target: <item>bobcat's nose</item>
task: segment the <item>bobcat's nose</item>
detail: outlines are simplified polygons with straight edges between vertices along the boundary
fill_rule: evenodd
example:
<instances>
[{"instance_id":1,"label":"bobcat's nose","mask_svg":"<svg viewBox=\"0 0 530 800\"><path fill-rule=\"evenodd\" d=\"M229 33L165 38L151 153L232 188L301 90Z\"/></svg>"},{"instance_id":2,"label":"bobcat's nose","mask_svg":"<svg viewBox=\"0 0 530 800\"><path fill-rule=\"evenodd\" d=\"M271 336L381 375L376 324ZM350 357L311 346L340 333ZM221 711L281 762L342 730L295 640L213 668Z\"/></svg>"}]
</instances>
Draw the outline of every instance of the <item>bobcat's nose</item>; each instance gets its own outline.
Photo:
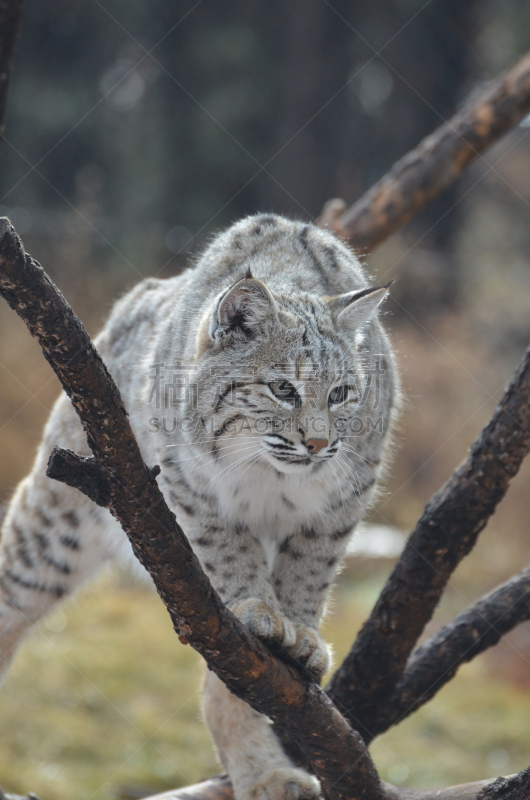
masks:
<instances>
[{"instance_id":1,"label":"bobcat's nose","mask_svg":"<svg viewBox=\"0 0 530 800\"><path fill-rule=\"evenodd\" d=\"M315 454L320 452L324 448L328 445L328 439L321 439L313 438L306 441L306 447L310 454Z\"/></svg>"}]
</instances>

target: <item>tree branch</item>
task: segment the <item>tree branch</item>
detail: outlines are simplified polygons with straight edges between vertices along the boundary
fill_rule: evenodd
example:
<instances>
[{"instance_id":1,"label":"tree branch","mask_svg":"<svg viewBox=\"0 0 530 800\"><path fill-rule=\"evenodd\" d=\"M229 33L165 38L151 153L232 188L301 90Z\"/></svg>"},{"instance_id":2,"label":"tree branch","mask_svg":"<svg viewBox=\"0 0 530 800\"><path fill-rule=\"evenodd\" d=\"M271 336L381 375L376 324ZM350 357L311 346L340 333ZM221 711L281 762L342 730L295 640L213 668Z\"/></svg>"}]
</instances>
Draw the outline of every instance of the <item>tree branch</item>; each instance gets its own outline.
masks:
<instances>
[{"instance_id":1,"label":"tree branch","mask_svg":"<svg viewBox=\"0 0 530 800\"><path fill-rule=\"evenodd\" d=\"M46 473L48 477L62 482L79 490L100 506L106 507L110 499L110 488L109 477L103 469L94 458L80 456L69 450L55 446L51 454L48 463Z\"/></svg>"},{"instance_id":2,"label":"tree branch","mask_svg":"<svg viewBox=\"0 0 530 800\"><path fill-rule=\"evenodd\" d=\"M332 678L327 690L333 700L367 741L386 728L380 722L400 680L412 650L437 605L448 579L461 560L470 552L487 521L504 495L530 447L530 350L528 350L489 423L483 430L473 445L466 461L427 505L384 587L371 615L361 630L348 656Z\"/></svg>"},{"instance_id":3,"label":"tree branch","mask_svg":"<svg viewBox=\"0 0 530 800\"><path fill-rule=\"evenodd\" d=\"M450 681L462 664L470 661L480 653L496 644L502 636L522 622L530 619L530 567L520 574L498 587L441 629L430 639L414 651L407 665L402 678L388 707L380 712L377 721L377 728L381 732L400 721L433 697L446 682Z\"/></svg>"},{"instance_id":4,"label":"tree branch","mask_svg":"<svg viewBox=\"0 0 530 800\"><path fill-rule=\"evenodd\" d=\"M526 54L516 65L495 82L489 88L421 142L418 147L407 154L393 166L387 174L346 211L339 205L327 204L319 221L323 227L329 227L358 250L369 252L407 222L454 182L469 164L519 122L530 110L530 54Z\"/></svg>"},{"instance_id":5,"label":"tree branch","mask_svg":"<svg viewBox=\"0 0 530 800\"><path fill-rule=\"evenodd\" d=\"M528 800L530 789L530 767L517 775L500 778L457 785L441 789L419 790L397 787L384 783L385 800ZM219 776L192 786L167 792L150 797L144 800L234 800L232 786L227 776Z\"/></svg>"},{"instance_id":6,"label":"tree branch","mask_svg":"<svg viewBox=\"0 0 530 800\"><path fill-rule=\"evenodd\" d=\"M23 0L0 0L0 138L3 134L4 128L4 120L7 104L7 100L15 49L23 11Z\"/></svg>"},{"instance_id":7,"label":"tree branch","mask_svg":"<svg viewBox=\"0 0 530 800\"><path fill-rule=\"evenodd\" d=\"M502 777L485 786L478 794L476 800L528 800L530 793L530 767L517 775L504 778Z\"/></svg>"},{"instance_id":8,"label":"tree branch","mask_svg":"<svg viewBox=\"0 0 530 800\"><path fill-rule=\"evenodd\" d=\"M298 670L273 656L224 606L201 567L173 513L167 507L152 470L144 462L116 386L81 323L39 264L24 253L21 242L7 219L0 220L0 291L38 339L45 356L58 376L83 424L97 466L89 459L77 459L74 453L56 450L51 465L52 474L59 475L68 462L75 467L67 480L104 504L121 523L130 540L135 554L151 575L181 641L192 645L233 693L273 720L280 734L296 742L321 781L328 799L382 800L383 794L377 773L359 734L351 729L323 691ZM98 477L90 487L90 471ZM101 492L101 474L105 489Z\"/></svg>"}]
</instances>

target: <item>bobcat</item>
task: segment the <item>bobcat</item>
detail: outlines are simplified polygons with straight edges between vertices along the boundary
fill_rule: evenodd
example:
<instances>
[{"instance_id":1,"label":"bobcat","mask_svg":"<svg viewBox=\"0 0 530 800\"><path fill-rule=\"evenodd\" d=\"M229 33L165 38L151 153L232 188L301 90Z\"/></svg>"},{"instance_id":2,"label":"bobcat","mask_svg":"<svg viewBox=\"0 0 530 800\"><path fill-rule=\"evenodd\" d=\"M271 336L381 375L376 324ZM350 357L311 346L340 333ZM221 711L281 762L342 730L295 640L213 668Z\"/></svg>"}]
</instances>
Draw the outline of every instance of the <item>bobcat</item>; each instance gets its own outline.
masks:
<instances>
[{"instance_id":1,"label":"bobcat","mask_svg":"<svg viewBox=\"0 0 530 800\"><path fill-rule=\"evenodd\" d=\"M232 612L260 638L274 640L317 679L330 667L330 652L317 632L330 586L354 528L373 499L383 468L386 446L399 392L390 346L376 316L388 287L370 287L356 257L331 234L315 227L273 215L247 217L216 237L193 268L170 280L147 279L119 301L95 343L119 386L146 463L161 465L160 486L217 591ZM75 490L46 478L46 462L55 444L89 456L84 433L68 399L62 395L52 411L32 472L17 488L3 523L0 556L0 665L4 672L21 637L48 611L108 558L119 560L130 554L128 541L111 515ZM318 797L318 780L295 765L284 752L269 720L229 693L216 676L208 672L204 692L204 713L222 762L231 778L237 800L276 800Z\"/></svg>"}]
</instances>

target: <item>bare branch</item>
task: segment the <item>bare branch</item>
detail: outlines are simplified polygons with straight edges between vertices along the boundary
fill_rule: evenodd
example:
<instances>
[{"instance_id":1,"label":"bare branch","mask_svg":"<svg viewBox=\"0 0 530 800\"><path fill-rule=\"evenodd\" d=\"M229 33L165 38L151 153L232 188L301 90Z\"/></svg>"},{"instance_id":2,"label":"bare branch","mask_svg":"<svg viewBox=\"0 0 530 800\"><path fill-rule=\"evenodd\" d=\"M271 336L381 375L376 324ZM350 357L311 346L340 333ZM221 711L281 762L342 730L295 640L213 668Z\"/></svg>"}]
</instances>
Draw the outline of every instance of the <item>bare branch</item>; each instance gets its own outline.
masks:
<instances>
[{"instance_id":1,"label":"bare branch","mask_svg":"<svg viewBox=\"0 0 530 800\"><path fill-rule=\"evenodd\" d=\"M427 505L407 543L403 553L385 585L371 615L361 630L347 658L331 680L327 691L339 708L346 709L345 715L369 742L382 729L378 721L390 702L412 650L434 610L450 576L462 559L470 552L487 521L506 492L530 447L530 350L528 350L489 423L483 430L473 445L466 461Z\"/></svg>"},{"instance_id":2,"label":"bare branch","mask_svg":"<svg viewBox=\"0 0 530 800\"><path fill-rule=\"evenodd\" d=\"M507 777L452 786L441 789L419 790L397 787L384 783L385 800L528 800L530 787L530 767L517 775ZM227 776L219 776L206 781L181 789L177 789L144 799L146 800L234 800L231 784Z\"/></svg>"},{"instance_id":3,"label":"bare branch","mask_svg":"<svg viewBox=\"0 0 530 800\"><path fill-rule=\"evenodd\" d=\"M462 664L470 661L480 653L496 644L502 636L522 622L530 619L530 567L495 589L438 631L433 637L412 653L400 682L389 706L380 713L377 719L377 731L382 732L403 719L433 697L446 682L450 681Z\"/></svg>"},{"instance_id":4,"label":"bare branch","mask_svg":"<svg viewBox=\"0 0 530 800\"><path fill-rule=\"evenodd\" d=\"M54 447L49 459L46 472L47 476L78 489L100 506L106 507L110 498L110 491L109 478L105 471L94 458L80 456L67 449Z\"/></svg>"},{"instance_id":5,"label":"bare branch","mask_svg":"<svg viewBox=\"0 0 530 800\"><path fill-rule=\"evenodd\" d=\"M7 104L7 100L16 43L23 11L23 0L0 0L0 138L4 130L4 120Z\"/></svg>"},{"instance_id":6,"label":"bare branch","mask_svg":"<svg viewBox=\"0 0 530 800\"><path fill-rule=\"evenodd\" d=\"M20 241L9 221L4 218L0 220L0 291L38 339L45 356L57 374L81 420L100 475L104 475L106 506L121 523L131 542L135 554L150 573L165 604L181 641L192 645L233 693L273 720L280 734L295 741L321 781L328 799L382 800L383 794L375 768L359 734L352 730L322 690L294 667L278 659L228 611L211 585L174 515L167 506L155 480L155 472L144 463L117 388L79 320L38 263L25 254ZM67 462L74 466L68 482L77 483L82 490L98 497L98 486L89 487L87 464L64 451L57 452L52 462L52 475Z\"/></svg>"},{"instance_id":7,"label":"bare branch","mask_svg":"<svg viewBox=\"0 0 530 800\"><path fill-rule=\"evenodd\" d=\"M530 793L530 767L517 775L504 778L499 778L482 789L477 796L476 800L528 800Z\"/></svg>"},{"instance_id":8,"label":"bare branch","mask_svg":"<svg viewBox=\"0 0 530 800\"><path fill-rule=\"evenodd\" d=\"M526 54L518 63L483 93L422 141L417 148L407 154L382 178L352 206L339 216L335 213L336 207L328 208L319 220L322 227L329 227L358 250L369 252L407 222L454 182L468 165L522 119L530 110L530 54Z\"/></svg>"}]
</instances>

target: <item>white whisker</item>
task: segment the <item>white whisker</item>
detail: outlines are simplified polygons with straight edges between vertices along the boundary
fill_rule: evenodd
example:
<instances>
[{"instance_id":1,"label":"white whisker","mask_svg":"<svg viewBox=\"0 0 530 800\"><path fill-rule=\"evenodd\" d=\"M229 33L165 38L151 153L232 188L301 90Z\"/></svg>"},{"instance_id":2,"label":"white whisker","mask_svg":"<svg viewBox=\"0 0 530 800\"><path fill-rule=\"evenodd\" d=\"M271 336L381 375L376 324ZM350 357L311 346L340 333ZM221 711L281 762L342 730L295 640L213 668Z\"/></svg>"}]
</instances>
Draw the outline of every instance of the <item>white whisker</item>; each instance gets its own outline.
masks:
<instances>
[{"instance_id":1,"label":"white whisker","mask_svg":"<svg viewBox=\"0 0 530 800\"><path fill-rule=\"evenodd\" d=\"M354 493L355 493L363 514L364 516L366 514L367 510L364 503L363 492L363 483L355 468L351 463L349 464L341 458L337 457L337 462L340 466ZM354 482L353 484L350 479L350 475Z\"/></svg>"},{"instance_id":2,"label":"white whisker","mask_svg":"<svg viewBox=\"0 0 530 800\"><path fill-rule=\"evenodd\" d=\"M255 454L253 452L249 454L238 459L234 464L228 465L222 470L215 475L214 475L205 488L205 490L216 480L218 480L222 477L227 477L230 473L248 460L252 458Z\"/></svg>"},{"instance_id":3,"label":"white whisker","mask_svg":"<svg viewBox=\"0 0 530 800\"><path fill-rule=\"evenodd\" d=\"M192 460L196 458L203 458L205 457L214 458L212 451L211 450L207 452L199 452L191 456L184 458L178 458L166 463L174 463L181 464L187 461ZM221 455L216 458L217 461L225 457L230 454L239 451L232 449L235 447L240 447L242 443L238 441L233 444L223 447L223 450L229 450L229 452L221 456Z\"/></svg>"}]
</instances>

